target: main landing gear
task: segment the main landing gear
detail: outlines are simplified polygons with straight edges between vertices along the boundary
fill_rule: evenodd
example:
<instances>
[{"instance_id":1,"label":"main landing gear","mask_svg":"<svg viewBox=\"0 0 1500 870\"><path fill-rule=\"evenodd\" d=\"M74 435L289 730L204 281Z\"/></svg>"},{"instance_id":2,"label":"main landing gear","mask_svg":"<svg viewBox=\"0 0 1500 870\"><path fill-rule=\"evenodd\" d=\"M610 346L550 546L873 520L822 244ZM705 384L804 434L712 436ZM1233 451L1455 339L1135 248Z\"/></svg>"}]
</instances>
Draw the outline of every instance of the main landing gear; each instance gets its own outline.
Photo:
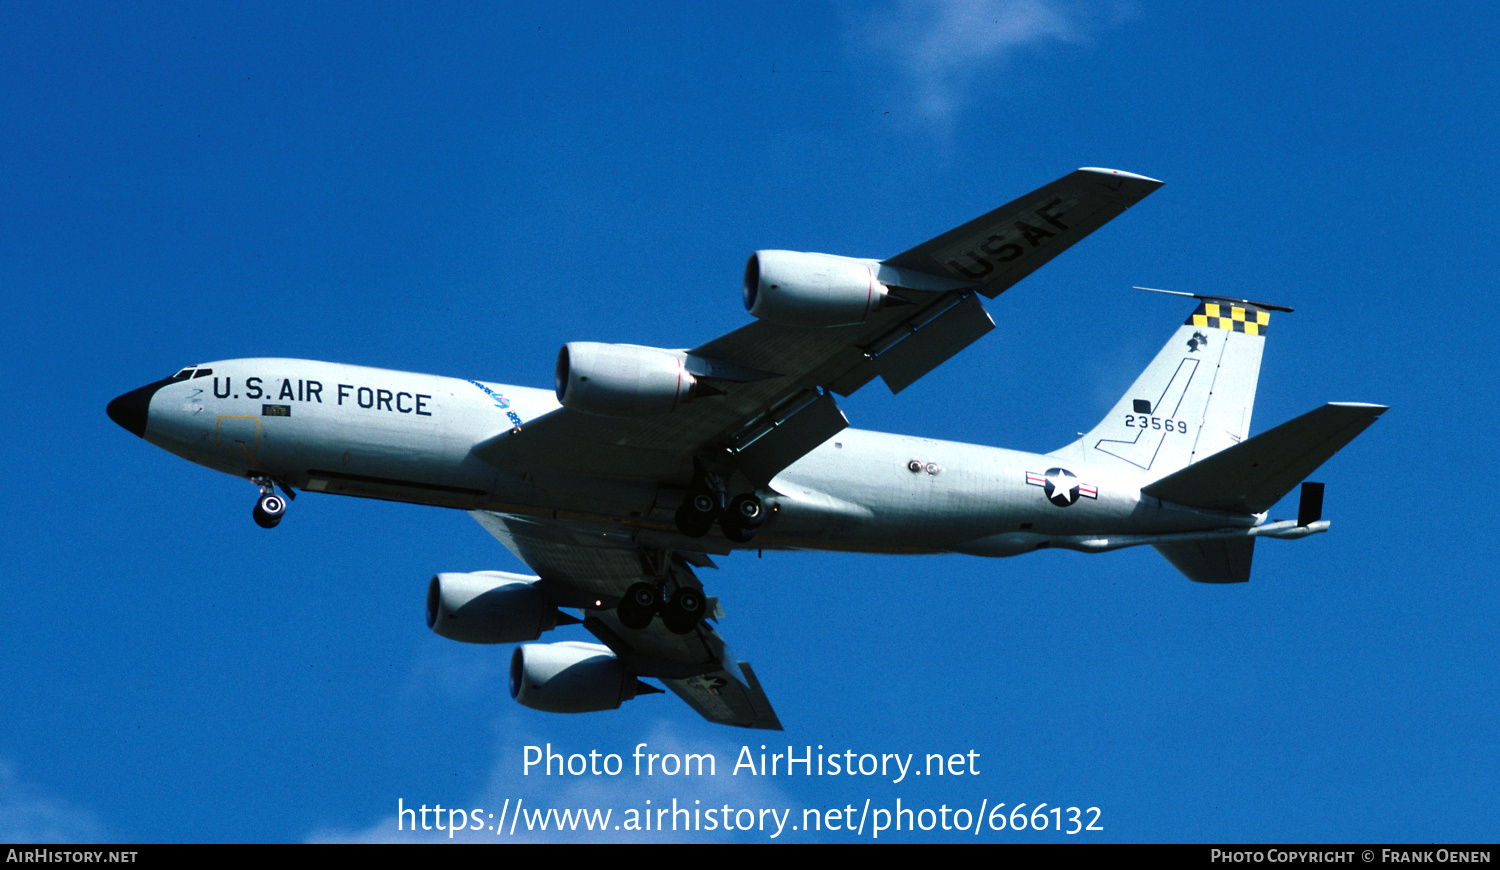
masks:
<instances>
[{"instance_id":1,"label":"main landing gear","mask_svg":"<svg viewBox=\"0 0 1500 870\"><path fill-rule=\"evenodd\" d=\"M717 521L724 536L734 543L748 543L765 521L766 512L762 501L753 493L744 493L729 499L722 476L704 471L700 468L693 485L675 515L677 528L686 536L696 538L706 535Z\"/></svg>"},{"instance_id":2,"label":"main landing gear","mask_svg":"<svg viewBox=\"0 0 1500 870\"><path fill-rule=\"evenodd\" d=\"M646 578L628 587L616 606L616 617L624 628L637 631L648 627L656 616L660 615L664 627L674 634L685 635L693 632L706 615L707 598L689 566L667 549L644 548L639 551Z\"/></svg>"},{"instance_id":3,"label":"main landing gear","mask_svg":"<svg viewBox=\"0 0 1500 870\"><path fill-rule=\"evenodd\" d=\"M706 598L701 590L693 587L679 587L671 597L664 600L662 590L650 583L640 582L629 587L616 609L616 616L624 627L634 630L642 629L649 625L653 617L659 614L668 630L676 634L689 634L702 619L706 608Z\"/></svg>"},{"instance_id":4,"label":"main landing gear","mask_svg":"<svg viewBox=\"0 0 1500 870\"><path fill-rule=\"evenodd\" d=\"M276 493L274 480L267 476L254 476L249 479L260 487L261 493L253 510L253 518L257 525L267 529L274 528L281 520L286 511L287 503L286 499Z\"/></svg>"}]
</instances>

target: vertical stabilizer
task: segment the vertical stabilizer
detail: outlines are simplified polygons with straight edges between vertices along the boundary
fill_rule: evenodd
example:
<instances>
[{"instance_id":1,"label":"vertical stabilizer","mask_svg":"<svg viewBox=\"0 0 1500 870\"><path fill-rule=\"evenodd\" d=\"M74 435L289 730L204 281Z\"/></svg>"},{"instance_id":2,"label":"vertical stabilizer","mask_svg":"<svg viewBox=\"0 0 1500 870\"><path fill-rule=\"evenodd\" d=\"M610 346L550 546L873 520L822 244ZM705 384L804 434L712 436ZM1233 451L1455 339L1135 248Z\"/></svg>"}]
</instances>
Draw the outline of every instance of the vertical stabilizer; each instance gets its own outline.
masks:
<instances>
[{"instance_id":1,"label":"vertical stabilizer","mask_svg":"<svg viewBox=\"0 0 1500 870\"><path fill-rule=\"evenodd\" d=\"M1288 310L1244 301L1200 297L1197 308L1105 418L1084 437L1052 455L1140 472L1157 479L1244 440L1247 436L1271 310Z\"/></svg>"},{"instance_id":2,"label":"vertical stabilizer","mask_svg":"<svg viewBox=\"0 0 1500 870\"><path fill-rule=\"evenodd\" d=\"M1234 583L1249 582L1255 542L1253 537L1227 539L1173 542L1156 544L1154 548L1185 576L1194 581L1205 583Z\"/></svg>"}]
</instances>

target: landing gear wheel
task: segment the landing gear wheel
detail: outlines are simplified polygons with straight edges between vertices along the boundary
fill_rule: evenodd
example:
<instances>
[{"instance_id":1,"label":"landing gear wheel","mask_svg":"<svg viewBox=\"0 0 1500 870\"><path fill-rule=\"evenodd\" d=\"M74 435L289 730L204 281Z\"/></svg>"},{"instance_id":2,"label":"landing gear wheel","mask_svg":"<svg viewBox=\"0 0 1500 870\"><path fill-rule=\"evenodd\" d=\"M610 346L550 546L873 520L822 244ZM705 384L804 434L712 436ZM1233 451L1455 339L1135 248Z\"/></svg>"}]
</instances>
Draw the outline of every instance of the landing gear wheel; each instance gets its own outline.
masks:
<instances>
[{"instance_id":1,"label":"landing gear wheel","mask_svg":"<svg viewBox=\"0 0 1500 870\"><path fill-rule=\"evenodd\" d=\"M642 582L630 586L616 608L616 616L624 627L634 630L639 630L648 626L660 607L660 595L655 586Z\"/></svg>"},{"instance_id":2,"label":"landing gear wheel","mask_svg":"<svg viewBox=\"0 0 1500 870\"><path fill-rule=\"evenodd\" d=\"M693 492L686 498L678 509L675 516L677 527L684 535L694 538L701 537L708 533L719 513L716 501L712 494L705 492Z\"/></svg>"},{"instance_id":3,"label":"landing gear wheel","mask_svg":"<svg viewBox=\"0 0 1500 870\"><path fill-rule=\"evenodd\" d=\"M664 625L668 630L676 634L687 634L694 630L702 618L706 608L706 599L701 590L691 587L684 587L679 589L669 602L662 609L662 617Z\"/></svg>"},{"instance_id":4,"label":"landing gear wheel","mask_svg":"<svg viewBox=\"0 0 1500 870\"><path fill-rule=\"evenodd\" d=\"M746 530L755 530L765 523L765 512L761 499L750 493L746 493L736 497L729 505L728 515L734 517L735 523Z\"/></svg>"},{"instance_id":5,"label":"landing gear wheel","mask_svg":"<svg viewBox=\"0 0 1500 870\"><path fill-rule=\"evenodd\" d=\"M746 493L736 497L729 505L727 510L720 520L721 529L729 540L736 543L748 543L756 531L764 524L766 515L762 502L754 494Z\"/></svg>"},{"instance_id":6,"label":"landing gear wheel","mask_svg":"<svg viewBox=\"0 0 1500 870\"><path fill-rule=\"evenodd\" d=\"M262 495L258 500L253 511L254 521L263 528L273 528L281 521L286 509L286 502L278 495L273 493Z\"/></svg>"}]
</instances>

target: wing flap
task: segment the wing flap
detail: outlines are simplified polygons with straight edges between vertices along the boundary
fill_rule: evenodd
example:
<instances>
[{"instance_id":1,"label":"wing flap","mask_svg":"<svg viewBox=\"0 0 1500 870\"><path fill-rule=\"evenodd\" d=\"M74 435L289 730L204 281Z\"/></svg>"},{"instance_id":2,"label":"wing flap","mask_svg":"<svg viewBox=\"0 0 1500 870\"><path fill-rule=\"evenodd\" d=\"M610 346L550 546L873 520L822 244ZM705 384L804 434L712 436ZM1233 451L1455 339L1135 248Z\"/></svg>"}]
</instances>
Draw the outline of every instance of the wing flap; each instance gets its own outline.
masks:
<instances>
[{"instance_id":1,"label":"wing flap","mask_svg":"<svg viewBox=\"0 0 1500 870\"><path fill-rule=\"evenodd\" d=\"M731 445L740 467L750 479L760 485L765 485L783 469L847 427L847 419L829 394L811 393L814 397L785 416L768 414L761 425L752 424L754 431L747 433L744 441L737 437Z\"/></svg>"},{"instance_id":2,"label":"wing flap","mask_svg":"<svg viewBox=\"0 0 1500 870\"><path fill-rule=\"evenodd\" d=\"M873 366L893 393L898 393L933 369L994 328L995 323L976 296L970 294L964 296L953 306L918 328L910 335L873 359Z\"/></svg>"}]
</instances>

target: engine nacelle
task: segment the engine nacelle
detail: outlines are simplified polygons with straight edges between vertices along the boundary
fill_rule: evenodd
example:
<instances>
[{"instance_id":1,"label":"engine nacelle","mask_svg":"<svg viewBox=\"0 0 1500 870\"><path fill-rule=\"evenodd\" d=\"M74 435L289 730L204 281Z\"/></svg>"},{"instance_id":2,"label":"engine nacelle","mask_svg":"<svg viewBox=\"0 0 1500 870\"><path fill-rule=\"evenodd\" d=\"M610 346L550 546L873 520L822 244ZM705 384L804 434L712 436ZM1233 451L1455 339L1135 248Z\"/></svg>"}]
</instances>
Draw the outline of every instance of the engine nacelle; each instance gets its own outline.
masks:
<instances>
[{"instance_id":1,"label":"engine nacelle","mask_svg":"<svg viewBox=\"0 0 1500 870\"><path fill-rule=\"evenodd\" d=\"M601 645L577 642L561 642L552 644L527 644L517 647L512 658L510 670L510 692L513 698L524 706L548 712L577 713L617 709L623 701L633 698L642 689L650 689L628 673L613 652Z\"/></svg>"},{"instance_id":2,"label":"engine nacelle","mask_svg":"<svg viewBox=\"0 0 1500 870\"><path fill-rule=\"evenodd\" d=\"M560 350L556 370L556 391L559 402L565 407L586 413L609 416L638 416L670 413L681 404L692 401L698 382L685 368L685 355L650 347L571 341Z\"/></svg>"},{"instance_id":3,"label":"engine nacelle","mask_svg":"<svg viewBox=\"0 0 1500 870\"><path fill-rule=\"evenodd\" d=\"M444 638L470 643L493 644L534 640L557 625L558 611L549 599L534 585L538 578L501 572L477 572L473 573L441 573L432 578L427 595L426 616L428 627Z\"/></svg>"},{"instance_id":4,"label":"engine nacelle","mask_svg":"<svg viewBox=\"0 0 1500 870\"><path fill-rule=\"evenodd\" d=\"M746 309L756 317L784 325L814 327L851 325L863 322L886 301L889 290L876 277L876 267L869 262L824 254L770 250L754 252L747 262L744 279L744 302Z\"/></svg>"}]
</instances>

